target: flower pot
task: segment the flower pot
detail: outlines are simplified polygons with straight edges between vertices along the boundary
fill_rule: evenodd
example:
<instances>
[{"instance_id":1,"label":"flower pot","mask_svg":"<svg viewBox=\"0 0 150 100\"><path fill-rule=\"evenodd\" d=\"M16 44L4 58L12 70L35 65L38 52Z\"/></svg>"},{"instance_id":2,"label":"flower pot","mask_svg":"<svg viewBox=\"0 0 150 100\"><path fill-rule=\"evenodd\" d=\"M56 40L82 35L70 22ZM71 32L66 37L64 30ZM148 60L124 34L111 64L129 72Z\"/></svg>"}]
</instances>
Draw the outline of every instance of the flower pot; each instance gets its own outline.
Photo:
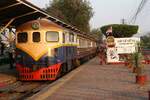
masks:
<instances>
[{"instance_id":1,"label":"flower pot","mask_svg":"<svg viewBox=\"0 0 150 100\"><path fill-rule=\"evenodd\" d=\"M146 75L136 75L136 83L142 85L144 85L146 83L147 77Z\"/></svg>"}]
</instances>

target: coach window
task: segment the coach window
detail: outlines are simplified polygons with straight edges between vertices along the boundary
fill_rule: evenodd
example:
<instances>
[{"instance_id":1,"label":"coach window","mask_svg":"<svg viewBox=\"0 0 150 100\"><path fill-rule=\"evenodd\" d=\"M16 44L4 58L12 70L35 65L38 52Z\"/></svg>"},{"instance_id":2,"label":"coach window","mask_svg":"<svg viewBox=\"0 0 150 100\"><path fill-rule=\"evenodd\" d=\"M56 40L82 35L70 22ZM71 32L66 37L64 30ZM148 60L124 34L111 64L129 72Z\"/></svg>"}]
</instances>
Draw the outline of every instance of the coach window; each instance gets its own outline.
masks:
<instances>
[{"instance_id":1,"label":"coach window","mask_svg":"<svg viewBox=\"0 0 150 100\"><path fill-rule=\"evenodd\" d=\"M63 43L65 43L65 33L63 33Z\"/></svg>"},{"instance_id":2,"label":"coach window","mask_svg":"<svg viewBox=\"0 0 150 100\"><path fill-rule=\"evenodd\" d=\"M74 34L72 34L72 42L74 42Z\"/></svg>"},{"instance_id":3,"label":"coach window","mask_svg":"<svg viewBox=\"0 0 150 100\"><path fill-rule=\"evenodd\" d=\"M55 31L50 31L46 32L46 41L49 42L58 42L59 40L59 33Z\"/></svg>"},{"instance_id":4,"label":"coach window","mask_svg":"<svg viewBox=\"0 0 150 100\"><path fill-rule=\"evenodd\" d=\"M69 42L71 42L71 34L69 34Z\"/></svg>"},{"instance_id":5,"label":"coach window","mask_svg":"<svg viewBox=\"0 0 150 100\"><path fill-rule=\"evenodd\" d=\"M33 39L33 42L40 42L40 32L33 32L32 36L33 35L32 37Z\"/></svg>"},{"instance_id":6,"label":"coach window","mask_svg":"<svg viewBox=\"0 0 150 100\"><path fill-rule=\"evenodd\" d=\"M69 35L69 40L70 42L74 42L74 35L75 34L71 33Z\"/></svg>"},{"instance_id":7,"label":"coach window","mask_svg":"<svg viewBox=\"0 0 150 100\"><path fill-rule=\"evenodd\" d=\"M20 32L22 33L18 33L17 38L18 43L26 43L28 39L28 35L27 32Z\"/></svg>"}]
</instances>

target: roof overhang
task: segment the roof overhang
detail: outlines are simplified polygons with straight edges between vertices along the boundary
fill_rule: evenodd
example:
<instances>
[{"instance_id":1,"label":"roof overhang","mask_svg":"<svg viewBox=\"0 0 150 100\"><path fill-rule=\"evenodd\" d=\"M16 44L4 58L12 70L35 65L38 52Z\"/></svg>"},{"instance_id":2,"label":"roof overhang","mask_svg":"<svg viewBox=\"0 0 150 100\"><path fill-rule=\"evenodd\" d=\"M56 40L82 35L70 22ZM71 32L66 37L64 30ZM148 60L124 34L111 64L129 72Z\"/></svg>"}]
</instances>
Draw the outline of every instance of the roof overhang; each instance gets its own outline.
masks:
<instances>
[{"instance_id":1,"label":"roof overhang","mask_svg":"<svg viewBox=\"0 0 150 100\"><path fill-rule=\"evenodd\" d=\"M28 21L35 20L39 18L46 18L55 23L65 28L70 29L70 30L84 35L84 33L79 30L75 27L65 23L66 22L60 21L60 20L49 15L48 13L41 9L35 6L29 2L25 0L0 0L0 26L4 25L5 27L8 26L14 26L16 27Z\"/></svg>"}]
</instances>

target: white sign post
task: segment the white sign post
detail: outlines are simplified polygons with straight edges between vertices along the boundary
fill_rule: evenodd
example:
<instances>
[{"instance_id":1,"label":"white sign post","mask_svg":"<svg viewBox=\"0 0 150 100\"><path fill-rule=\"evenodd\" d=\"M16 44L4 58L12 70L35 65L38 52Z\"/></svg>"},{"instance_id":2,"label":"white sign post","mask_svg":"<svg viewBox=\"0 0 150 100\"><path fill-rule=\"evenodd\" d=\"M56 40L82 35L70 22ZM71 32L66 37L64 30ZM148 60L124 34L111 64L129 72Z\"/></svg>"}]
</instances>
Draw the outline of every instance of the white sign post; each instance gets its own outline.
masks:
<instances>
[{"instance_id":1,"label":"white sign post","mask_svg":"<svg viewBox=\"0 0 150 100\"><path fill-rule=\"evenodd\" d=\"M130 54L135 52L135 49L138 42L140 42L140 38L137 38L133 37L131 38L115 38L115 43L116 43L115 47L117 48L117 53L120 54Z\"/></svg>"},{"instance_id":2,"label":"white sign post","mask_svg":"<svg viewBox=\"0 0 150 100\"><path fill-rule=\"evenodd\" d=\"M110 63L119 63L123 61L120 61L119 54L131 54L135 52L136 50L137 43L140 42L140 38L133 37L131 38L115 38L115 47L111 47L109 48L108 46L107 51L107 62Z\"/></svg>"}]
</instances>

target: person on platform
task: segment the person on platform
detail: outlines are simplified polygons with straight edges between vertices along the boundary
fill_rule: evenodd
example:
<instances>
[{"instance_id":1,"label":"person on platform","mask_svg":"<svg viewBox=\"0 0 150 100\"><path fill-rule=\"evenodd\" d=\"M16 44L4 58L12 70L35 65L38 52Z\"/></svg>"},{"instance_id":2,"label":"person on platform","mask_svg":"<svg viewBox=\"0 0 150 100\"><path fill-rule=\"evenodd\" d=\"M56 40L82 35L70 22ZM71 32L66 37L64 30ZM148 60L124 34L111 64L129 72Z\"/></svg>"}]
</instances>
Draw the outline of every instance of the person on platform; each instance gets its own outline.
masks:
<instances>
[{"instance_id":1,"label":"person on platform","mask_svg":"<svg viewBox=\"0 0 150 100\"><path fill-rule=\"evenodd\" d=\"M101 64L106 63L106 55L105 44L103 42L99 47L99 55L100 65L103 65Z\"/></svg>"}]
</instances>

